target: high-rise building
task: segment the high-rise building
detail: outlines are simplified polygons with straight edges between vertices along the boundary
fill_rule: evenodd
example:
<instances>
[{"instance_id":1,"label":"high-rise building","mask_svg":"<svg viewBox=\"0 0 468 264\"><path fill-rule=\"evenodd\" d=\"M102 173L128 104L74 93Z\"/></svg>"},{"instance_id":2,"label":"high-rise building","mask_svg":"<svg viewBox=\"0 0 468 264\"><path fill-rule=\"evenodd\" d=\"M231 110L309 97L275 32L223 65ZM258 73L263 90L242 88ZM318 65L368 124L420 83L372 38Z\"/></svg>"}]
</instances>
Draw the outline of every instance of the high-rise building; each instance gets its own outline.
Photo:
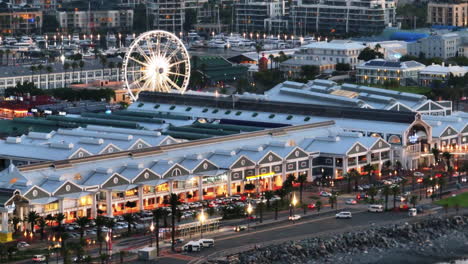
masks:
<instances>
[{"instance_id":1,"label":"high-rise building","mask_svg":"<svg viewBox=\"0 0 468 264\"><path fill-rule=\"evenodd\" d=\"M152 22L153 28L158 29L165 30L170 32L177 33L183 31L183 27L185 19L185 0L151 0L151 2L149 5L149 11L152 16L153 20Z\"/></svg>"},{"instance_id":2,"label":"high-rise building","mask_svg":"<svg viewBox=\"0 0 468 264\"><path fill-rule=\"evenodd\" d=\"M286 2L281 0L270 0L266 1L252 0L241 0L235 4L236 32L255 32L280 33L285 31L288 26L288 21L284 16L286 12Z\"/></svg>"},{"instance_id":3,"label":"high-rise building","mask_svg":"<svg viewBox=\"0 0 468 264\"><path fill-rule=\"evenodd\" d=\"M463 27L467 26L468 22L468 1L464 0L443 0L441 1L432 1L428 3L427 16L427 22L432 25L438 25L459 26Z\"/></svg>"},{"instance_id":4,"label":"high-rise building","mask_svg":"<svg viewBox=\"0 0 468 264\"><path fill-rule=\"evenodd\" d=\"M104 9L76 9L62 9L57 12L57 19L60 25L61 29L71 31L92 32L103 29L106 30L131 30L133 26L133 10L131 9L118 8Z\"/></svg>"},{"instance_id":5,"label":"high-rise building","mask_svg":"<svg viewBox=\"0 0 468 264\"><path fill-rule=\"evenodd\" d=\"M294 34L305 35L311 32L353 33L366 34L378 33L390 24L395 23L395 11L396 7L394 0L294 0L290 12L290 27Z\"/></svg>"}]
</instances>

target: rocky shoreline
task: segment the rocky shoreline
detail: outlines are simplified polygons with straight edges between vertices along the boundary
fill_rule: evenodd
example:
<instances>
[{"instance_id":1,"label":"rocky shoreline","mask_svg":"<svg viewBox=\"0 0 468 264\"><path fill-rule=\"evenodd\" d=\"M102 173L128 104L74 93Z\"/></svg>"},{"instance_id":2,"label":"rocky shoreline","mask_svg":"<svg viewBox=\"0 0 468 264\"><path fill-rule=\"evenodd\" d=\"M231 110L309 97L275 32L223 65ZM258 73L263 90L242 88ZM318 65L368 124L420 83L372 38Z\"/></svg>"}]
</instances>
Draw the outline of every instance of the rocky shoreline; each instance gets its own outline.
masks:
<instances>
[{"instance_id":1,"label":"rocky shoreline","mask_svg":"<svg viewBox=\"0 0 468 264\"><path fill-rule=\"evenodd\" d=\"M222 264L271 264L278 264L283 263L294 264L305 263L309 264L320 263L426 263L434 263L450 261L468 256L468 215L446 217L442 216L426 219L413 223L396 224L379 227L371 227L363 231L349 232L328 237L312 238L262 247L235 254L222 259L210 260L205 263Z\"/></svg>"}]
</instances>

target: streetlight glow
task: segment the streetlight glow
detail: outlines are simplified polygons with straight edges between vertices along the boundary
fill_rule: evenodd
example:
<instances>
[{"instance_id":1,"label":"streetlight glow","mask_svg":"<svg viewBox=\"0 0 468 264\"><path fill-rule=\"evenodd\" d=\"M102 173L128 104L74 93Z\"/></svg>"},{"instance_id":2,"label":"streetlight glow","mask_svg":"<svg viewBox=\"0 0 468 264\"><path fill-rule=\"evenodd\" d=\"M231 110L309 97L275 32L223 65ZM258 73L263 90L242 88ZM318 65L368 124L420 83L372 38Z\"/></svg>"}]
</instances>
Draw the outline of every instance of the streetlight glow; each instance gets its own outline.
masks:
<instances>
[{"instance_id":1,"label":"streetlight glow","mask_svg":"<svg viewBox=\"0 0 468 264\"><path fill-rule=\"evenodd\" d=\"M297 200L296 196L295 195L294 193L293 196L292 202L293 206L296 206L298 201Z\"/></svg>"}]
</instances>

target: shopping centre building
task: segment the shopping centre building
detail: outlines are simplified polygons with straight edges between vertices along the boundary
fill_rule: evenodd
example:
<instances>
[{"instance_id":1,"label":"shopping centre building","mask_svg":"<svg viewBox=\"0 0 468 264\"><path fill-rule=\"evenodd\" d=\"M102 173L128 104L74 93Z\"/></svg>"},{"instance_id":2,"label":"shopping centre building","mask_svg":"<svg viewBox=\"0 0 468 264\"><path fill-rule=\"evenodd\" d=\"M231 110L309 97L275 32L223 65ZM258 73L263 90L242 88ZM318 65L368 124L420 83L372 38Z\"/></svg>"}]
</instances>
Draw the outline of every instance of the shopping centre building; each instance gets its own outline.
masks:
<instances>
[{"instance_id":1,"label":"shopping centre building","mask_svg":"<svg viewBox=\"0 0 468 264\"><path fill-rule=\"evenodd\" d=\"M165 120L165 127L160 127L163 135L179 124L186 132L173 135L201 136L196 140L159 144L163 138L157 134L158 141L145 148L130 148L127 143L116 151L101 151L96 155L72 157L17 167L13 164L0 173L0 194L3 207L2 230L8 230L8 219L15 215L23 219L31 209L42 215L64 213L69 221L79 216L116 215L143 209L152 209L166 202L170 193L176 193L185 202L244 193L246 183L254 184L253 192L278 189L289 175L306 175L309 182L321 177L340 178L352 168L362 171L362 167L368 164L374 165L377 176L387 161L401 162L404 168L413 169L433 163L431 148L436 146L458 155L466 154L468 147L468 117L466 113L450 112L450 116L436 116L405 110L400 111L310 104L300 100L296 104L290 101L268 100L260 96L217 96L213 94L191 93L182 94L141 93L139 102L131 105L128 113L140 113L146 117L156 113L160 116L187 116L182 120ZM236 133L221 136L205 137L209 130L202 127L217 127L226 132L235 127L254 127L258 129L251 132L241 129ZM87 132L83 134L67 135L67 140L83 144L98 142L100 136ZM24 145L11 137L9 144ZM61 130L59 138L65 138L65 130ZM194 127L186 127L187 123L199 124ZM140 126L145 127L147 123L141 122ZM84 142L80 136L87 137Z\"/></svg>"}]
</instances>

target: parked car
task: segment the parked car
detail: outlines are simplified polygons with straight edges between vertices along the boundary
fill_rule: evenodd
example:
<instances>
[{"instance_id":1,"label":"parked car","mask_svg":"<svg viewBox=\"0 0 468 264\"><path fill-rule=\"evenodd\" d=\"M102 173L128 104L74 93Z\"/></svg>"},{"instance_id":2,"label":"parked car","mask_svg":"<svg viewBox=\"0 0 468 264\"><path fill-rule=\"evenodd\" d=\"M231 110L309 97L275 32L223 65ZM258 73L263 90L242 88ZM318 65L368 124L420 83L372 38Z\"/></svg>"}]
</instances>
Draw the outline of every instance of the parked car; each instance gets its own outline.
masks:
<instances>
[{"instance_id":1,"label":"parked car","mask_svg":"<svg viewBox=\"0 0 468 264\"><path fill-rule=\"evenodd\" d=\"M183 251L190 252L197 252L201 251L202 246L201 246L200 242L196 241L189 241L189 242L185 244L182 248Z\"/></svg>"},{"instance_id":2,"label":"parked car","mask_svg":"<svg viewBox=\"0 0 468 264\"><path fill-rule=\"evenodd\" d=\"M46 261L46 257L43 255L34 255L32 259L33 262L37 263L41 263Z\"/></svg>"},{"instance_id":3,"label":"parked car","mask_svg":"<svg viewBox=\"0 0 468 264\"><path fill-rule=\"evenodd\" d=\"M316 207L315 203L310 203L310 205L309 203L307 207L312 210L316 208Z\"/></svg>"},{"instance_id":4,"label":"parked car","mask_svg":"<svg viewBox=\"0 0 468 264\"><path fill-rule=\"evenodd\" d=\"M301 218L301 216L299 215L291 215L293 216L289 216L289 220L294 221L300 220Z\"/></svg>"},{"instance_id":5,"label":"parked car","mask_svg":"<svg viewBox=\"0 0 468 264\"><path fill-rule=\"evenodd\" d=\"M353 205L357 204L357 201L354 199L348 199L344 202L349 205Z\"/></svg>"},{"instance_id":6,"label":"parked car","mask_svg":"<svg viewBox=\"0 0 468 264\"><path fill-rule=\"evenodd\" d=\"M352 216L351 212L347 211L342 211L344 212L340 212L335 215L337 219L351 219L352 217Z\"/></svg>"},{"instance_id":7,"label":"parked car","mask_svg":"<svg viewBox=\"0 0 468 264\"><path fill-rule=\"evenodd\" d=\"M408 215L412 217L417 216L417 209L415 208L410 208L408 211Z\"/></svg>"},{"instance_id":8,"label":"parked car","mask_svg":"<svg viewBox=\"0 0 468 264\"><path fill-rule=\"evenodd\" d=\"M416 171L416 172L413 173L414 176L419 177L424 177L424 173Z\"/></svg>"}]
</instances>

